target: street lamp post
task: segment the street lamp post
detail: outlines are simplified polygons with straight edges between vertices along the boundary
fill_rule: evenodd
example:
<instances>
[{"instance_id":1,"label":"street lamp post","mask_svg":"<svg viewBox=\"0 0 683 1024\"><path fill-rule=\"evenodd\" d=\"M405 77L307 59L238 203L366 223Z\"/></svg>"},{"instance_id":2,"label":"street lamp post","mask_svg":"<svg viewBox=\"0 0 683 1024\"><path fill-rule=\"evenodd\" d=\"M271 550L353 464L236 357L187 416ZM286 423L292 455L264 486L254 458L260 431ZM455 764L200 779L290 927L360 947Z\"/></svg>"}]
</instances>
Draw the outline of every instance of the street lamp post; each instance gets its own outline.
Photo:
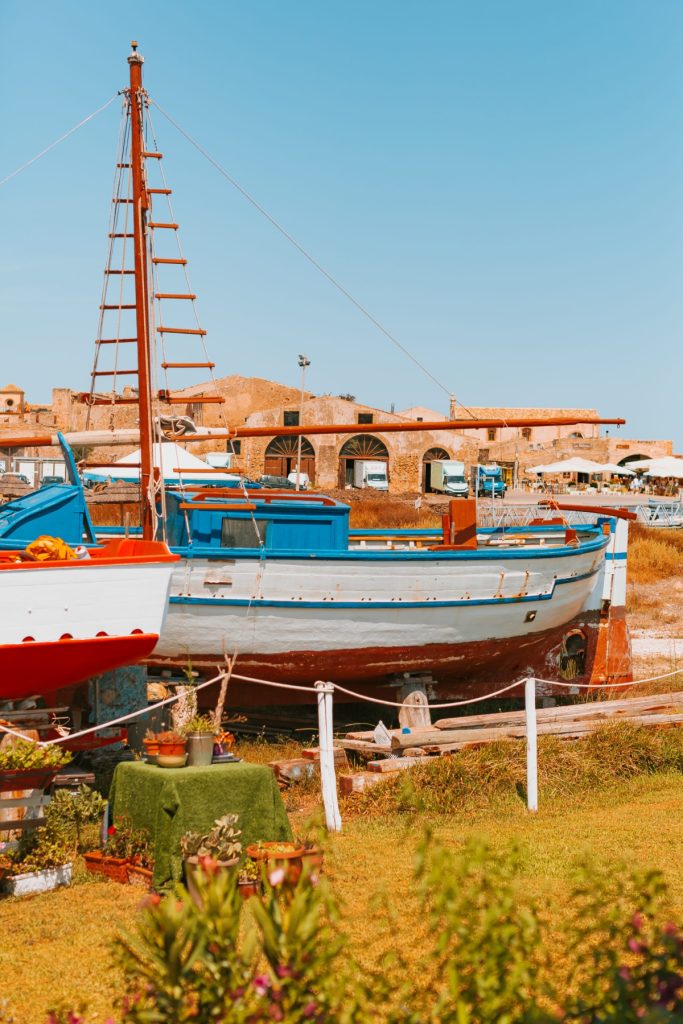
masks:
<instances>
[{"instance_id":1,"label":"street lamp post","mask_svg":"<svg viewBox=\"0 0 683 1024\"><path fill-rule=\"evenodd\" d=\"M298 365L301 370L301 385L299 415L299 424L301 425L303 417L303 408L305 389L305 376L307 367L310 366L310 361L306 355L300 354L298 358ZM295 491L300 491L301 471L301 459L302 435L298 434L297 451L296 476Z\"/></svg>"}]
</instances>

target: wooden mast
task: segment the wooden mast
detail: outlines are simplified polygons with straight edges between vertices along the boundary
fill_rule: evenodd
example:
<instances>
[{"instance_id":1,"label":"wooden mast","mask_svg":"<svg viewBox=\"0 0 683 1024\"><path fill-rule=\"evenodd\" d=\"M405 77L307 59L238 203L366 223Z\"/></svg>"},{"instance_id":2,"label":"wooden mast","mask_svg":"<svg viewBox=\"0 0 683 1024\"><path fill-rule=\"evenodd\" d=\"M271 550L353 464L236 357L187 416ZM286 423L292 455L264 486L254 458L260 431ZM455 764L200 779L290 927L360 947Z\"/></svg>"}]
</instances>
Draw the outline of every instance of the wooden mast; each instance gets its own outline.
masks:
<instances>
[{"instance_id":1,"label":"wooden mast","mask_svg":"<svg viewBox=\"0 0 683 1024\"><path fill-rule=\"evenodd\" d=\"M141 460L140 480L141 492L141 522L143 539L154 539L155 522L153 488L154 478L153 446L154 436L151 381L151 371L147 247L147 217L149 206L145 169L144 118L144 94L142 86L142 66L144 59L137 51L137 41L132 41L132 52L128 58L130 77L129 95L131 127L131 154L134 242L134 269L138 375L139 421Z\"/></svg>"}]
</instances>

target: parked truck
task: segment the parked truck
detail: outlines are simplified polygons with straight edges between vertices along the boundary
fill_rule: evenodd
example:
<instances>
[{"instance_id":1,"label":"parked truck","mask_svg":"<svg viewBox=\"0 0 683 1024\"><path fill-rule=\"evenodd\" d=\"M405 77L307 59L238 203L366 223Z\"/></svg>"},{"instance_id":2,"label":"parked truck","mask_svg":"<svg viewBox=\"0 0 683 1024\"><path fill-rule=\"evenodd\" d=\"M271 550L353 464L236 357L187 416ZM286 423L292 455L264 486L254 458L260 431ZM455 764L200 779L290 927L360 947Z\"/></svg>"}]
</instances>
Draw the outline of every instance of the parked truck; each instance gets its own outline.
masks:
<instances>
[{"instance_id":1,"label":"parked truck","mask_svg":"<svg viewBox=\"0 0 683 1024\"><path fill-rule=\"evenodd\" d=\"M431 463L430 484L431 490L453 496L467 498L469 493L469 488L465 473L465 464L460 461L436 461Z\"/></svg>"},{"instance_id":2,"label":"parked truck","mask_svg":"<svg viewBox=\"0 0 683 1024\"><path fill-rule=\"evenodd\" d=\"M385 462L374 461L356 460L354 464L354 475L353 479L354 487L359 488L370 488L378 490L387 491L388 489L387 466Z\"/></svg>"},{"instance_id":3,"label":"parked truck","mask_svg":"<svg viewBox=\"0 0 683 1024\"><path fill-rule=\"evenodd\" d=\"M493 497L503 497L506 491L506 487L503 477L501 467L496 465L476 465L472 467L472 486L478 496Z\"/></svg>"}]
</instances>

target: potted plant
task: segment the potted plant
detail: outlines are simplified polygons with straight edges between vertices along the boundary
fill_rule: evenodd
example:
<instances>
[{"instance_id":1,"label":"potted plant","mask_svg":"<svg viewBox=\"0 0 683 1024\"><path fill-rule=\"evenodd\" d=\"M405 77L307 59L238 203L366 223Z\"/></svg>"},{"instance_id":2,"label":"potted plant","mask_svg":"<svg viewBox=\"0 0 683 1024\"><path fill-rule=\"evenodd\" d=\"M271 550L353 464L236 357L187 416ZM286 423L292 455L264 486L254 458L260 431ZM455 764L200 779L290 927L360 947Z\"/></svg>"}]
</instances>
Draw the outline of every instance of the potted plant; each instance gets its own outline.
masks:
<instances>
[{"instance_id":1,"label":"potted plant","mask_svg":"<svg viewBox=\"0 0 683 1024\"><path fill-rule=\"evenodd\" d=\"M238 878L238 887L242 898L246 900L260 892L262 881L261 872L261 868L258 862L250 858L246 858L239 871Z\"/></svg>"},{"instance_id":2,"label":"potted plant","mask_svg":"<svg viewBox=\"0 0 683 1024\"><path fill-rule=\"evenodd\" d=\"M195 715L183 729L188 745L188 766L207 766L211 764L213 756L215 728L213 718L207 715Z\"/></svg>"},{"instance_id":3,"label":"potted plant","mask_svg":"<svg viewBox=\"0 0 683 1024\"><path fill-rule=\"evenodd\" d=\"M130 882L137 882L151 887L153 875L153 850L150 836L146 829L137 829L132 832L128 855L128 877Z\"/></svg>"},{"instance_id":4,"label":"potted plant","mask_svg":"<svg viewBox=\"0 0 683 1024\"><path fill-rule=\"evenodd\" d=\"M151 730L148 729L143 739L143 744L148 762L153 763L159 753L159 740L157 735Z\"/></svg>"},{"instance_id":5,"label":"potted plant","mask_svg":"<svg viewBox=\"0 0 683 1024\"><path fill-rule=\"evenodd\" d=\"M305 849L297 842L261 842L248 846L246 852L248 857L256 861L265 861L268 872L279 869L284 870L284 880L290 884L295 884L300 876L303 864L302 857Z\"/></svg>"},{"instance_id":6,"label":"potted plant","mask_svg":"<svg viewBox=\"0 0 683 1024\"><path fill-rule=\"evenodd\" d=\"M187 741L185 737L178 732L170 731L165 731L157 735L158 747L158 755L166 757L171 756L183 756L186 752Z\"/></svg>"},{"instance_id":7,"label":"potted plant","mask_svg":"<svg viewBox=\"0 0 683 1024\"><path fill-rule=\"evenodd\" d=\"M98 874L122 884L129 884L129 852L132 843L133 827L128 818L120 818L107 829L107 840L103 850L91 851L84 854L84 858L86 869L90 874Z\"/></svg>"},{"instance_id":8,"label":"potted plant","mask_svg":"<svg viewBox=\"0 0 683 1024\"><path fill-rule=\"evenodd\" d=\"M0 749L0 792L17 790L44 789L51 783L59 769L70 762L72 755L57 746L43 746L33 740L13 738Z\"/></svg>"},{"instance_id":9,"label":"potted plant","mask_svg":"<svg viewBox=\"0 0 683 1024\"><path fill-rule=\"evenodd\" d=\"M182 837L180 845L185 865L185 874L188 890L196 903L200 903L197 887L194 881L195 874L204 866L216 871L230 869L238 863L242 850L242 845L240 840L241 830L237 827L238 815L229 814L215 820L213 827L207 833L189 832Z\"/></svg>"},{"instance_id":10,"label":"potted plant","mask_svg":"<svg viewBox=\"0 0 683 1024\"><path fill-rule=\"evenodd\" d=\"M0 856L0 884L4 892L9 895L20 896L46 892L61 886L70 884L72 877L72 852L62 834L57 830L45 826L35 830L30 836L23 837L17 850L8 856L4 854Z\"/></svg>"}]
</instances>

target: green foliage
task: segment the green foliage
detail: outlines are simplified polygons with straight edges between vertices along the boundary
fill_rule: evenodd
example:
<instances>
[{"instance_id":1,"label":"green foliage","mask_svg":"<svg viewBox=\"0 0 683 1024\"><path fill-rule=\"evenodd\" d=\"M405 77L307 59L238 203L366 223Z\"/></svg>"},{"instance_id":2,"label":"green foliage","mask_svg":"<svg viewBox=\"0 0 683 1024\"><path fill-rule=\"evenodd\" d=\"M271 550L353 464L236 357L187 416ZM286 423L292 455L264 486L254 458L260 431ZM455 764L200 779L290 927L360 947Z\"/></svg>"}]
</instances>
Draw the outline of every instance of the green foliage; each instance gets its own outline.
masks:
<instances>
[{"instance_id":1,"label":"green foliage","mask_svg":"<svg viewBox=\"0 0 683 1024\"><path fill-rule=\"evenodd\" d=\"M187 724L183 726L182 732L184 736L188 736L194 733L205 734L209 734L213 735L216 731L213 718L208 715L201 715L197 714Z\"/></svg>"},{"instance_id":2,"label":"green foliage","mask_svg":"<svg viewBox=\"0 0 683 1024\"><path fill-rule=\"evenodd\" d=\"M280 869L265 877L263 898L250 900L246 915L237 885L239 867L214 873L210 860L197 874L198 899L196 904L183 893L162 900L151 896L135 935L120 938L115 949L125 977L125 995L120 1004L120 1024L266 1024L275 1020L287 1024L365 1024L370 1021L398 1024L678 1024L683 1020L683 931L662 917L667 897L660 874L607 870L593 864L579 866L562 933L550 932L541 906L520 889L521 850L510 846L504 856L475 840L457 854L426 837L416 852L415 882L423 913L415 923L416 939L425 951L416 969L394 954L370 973L351 962L337 928L339 911L324 883L306 868L295 886L287 884ZM554 942L570 955L557 961L547 951Z\"/></svg>"},{"instance_id":3,"label":"green foliage","mask_svg":"<svg viewBox=\"0 0 683 1024\"><path fill-rule=\"evenodd\" d=\"M202 834L195 832L189 832L184 835L180 842L181 851L184 858L195 857L210 857L217 861L225 862L239 856L242 851L242 845L240 840L241 830L237 826L239 818L237 814L228 814L219 819L216 819L212 828L207 834Z\"/></svg>"},{"instance_id":4,"label":"green foliage","mask_svg":"<svg viewBox=\"0 0 683 1024\"><path fill-rule=\"evenodd\" d=\"M53 795L46 814L47 822L56 827L61 827L66 835L75 839L77 852L81 852L92 845L90 837L96 829L102 818L106 802L98 792L83 784L76 792L59 788ZM95 829L88 826L95 826Z\"/></svg>"},{"instance_id":5,"label":"green foliage","mask_svg":"<svg viewBox=\"0 0 683 1024\"><path fill-rule=\"evenodd\" d=\"M0 771L11 771L61 767L71 762L71 754L55 745L49 746L42 746L32 740L26 739L16 739L10 744L4 745L0 751Z\"/></svg>"},{"instance_id":6,"label":"green foliage","mask_svg":"<svg viewBox=\"0 0 683 1024\"><path fill-rule=\"evenodd\" d=\"M113 825L108 831L108 836L104 852L109 856L125 859L148 868L152 862L152 846L150 834L146 829L134 827L130 819L126 816L116 817Z\"/></svg>"}]
</instances>

